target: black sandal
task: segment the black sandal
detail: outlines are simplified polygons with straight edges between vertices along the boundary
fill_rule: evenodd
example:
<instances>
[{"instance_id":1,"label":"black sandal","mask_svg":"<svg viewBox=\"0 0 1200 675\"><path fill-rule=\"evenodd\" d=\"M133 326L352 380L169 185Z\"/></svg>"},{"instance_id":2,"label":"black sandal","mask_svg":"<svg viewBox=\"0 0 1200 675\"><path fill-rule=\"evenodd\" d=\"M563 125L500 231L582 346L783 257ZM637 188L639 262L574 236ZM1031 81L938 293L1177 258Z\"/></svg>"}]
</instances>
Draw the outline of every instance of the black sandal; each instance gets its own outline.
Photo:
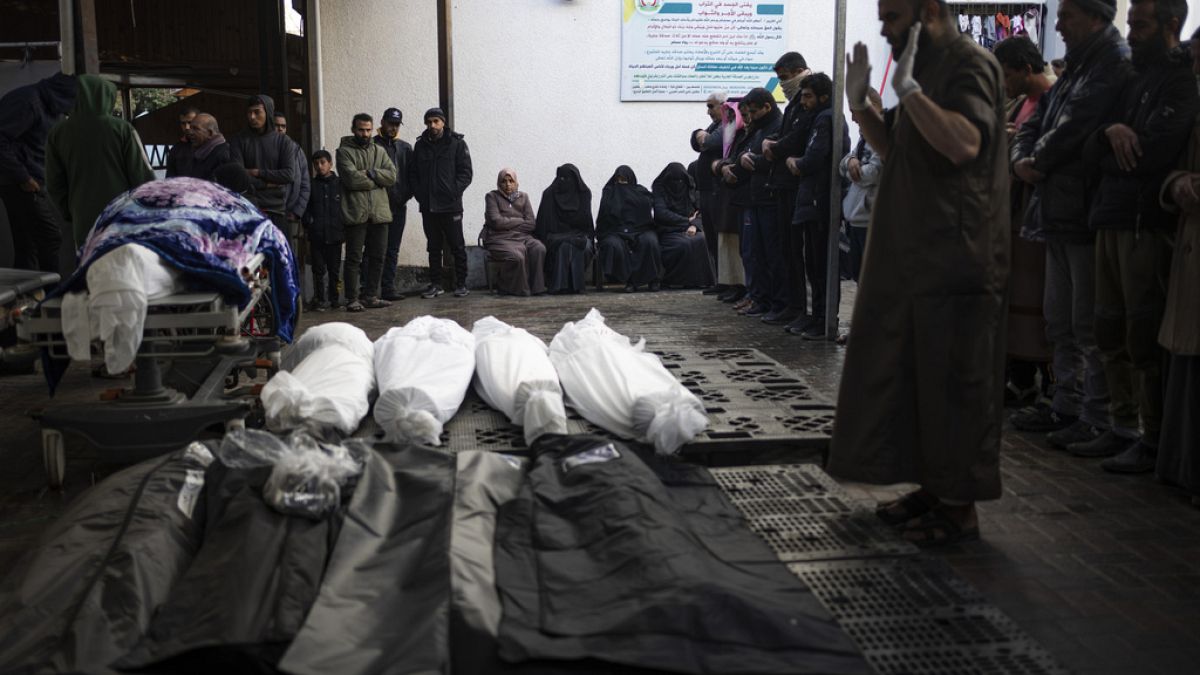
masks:
<instances>
[{"instance_id":1,"label":"black sandal","mask_svg":"<svg viewBox=\"0 0 1200 675\"><path fill-rule=\"evenodd\" d=\"M932 510L908 523L901 531L902 537L907 541L923 548L933 547L978 540L980 535L977 524L966 527L961 526L955 521L947 516L943 508L939 507Z\"/></svg>"},{"instance_id":2,"label":"black sandal","mask_svg":"<svg viewBox=\"0 0 1200 675\"><path fill-rule=\"evenodd\" d=\"M886 524L893 527L900 527L912 520L928 513L940 505L939 499L921 488L896 500L879 504L875 510L876 516Z\"/></svg>"}]
</instances>

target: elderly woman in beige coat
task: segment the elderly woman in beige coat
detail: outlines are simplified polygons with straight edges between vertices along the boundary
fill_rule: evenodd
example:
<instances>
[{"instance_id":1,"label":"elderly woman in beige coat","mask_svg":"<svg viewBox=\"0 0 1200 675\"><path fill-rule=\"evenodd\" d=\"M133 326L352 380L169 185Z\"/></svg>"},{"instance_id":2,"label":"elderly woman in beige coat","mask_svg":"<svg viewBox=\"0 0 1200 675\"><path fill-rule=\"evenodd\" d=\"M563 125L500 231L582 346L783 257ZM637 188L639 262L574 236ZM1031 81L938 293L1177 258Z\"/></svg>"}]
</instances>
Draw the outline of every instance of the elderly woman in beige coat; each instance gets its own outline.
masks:
<instances>
[{"instance_id":1,"label":"elderly woman in beige coat","mask_svg":"<svg viewBox=\"0 0 1200 675\"><path fill-rule=\"evenodd\" d=\"M536 224L534 210L527 194L518 190L517 176L512 169L504 168L498 174L497 189L485 195L485 221L482 239L490 261L499 263L497 290L502 294L523 296L544 294L545 290L544 269L546 250L544 244L533 236Z\"/></svg>"},{"instance_id":2,"label":"elderly woman in beige coat","mask_svg":"<svg viewBox=\"0 0 1200 675\"><path fill-rule=\"evenodd\" d=\"M1171 354L1166 376L1162 428L1157 459L1157 473L1160 479L1189 491L1193 505L1200 506L1200 407L1200 117L1193 130L1183 169L1171 173L1163 183L1161 198L1163 207L1181 214L1174 244L1165 312L1158 341Z\"/></svg>"}]
</instances>

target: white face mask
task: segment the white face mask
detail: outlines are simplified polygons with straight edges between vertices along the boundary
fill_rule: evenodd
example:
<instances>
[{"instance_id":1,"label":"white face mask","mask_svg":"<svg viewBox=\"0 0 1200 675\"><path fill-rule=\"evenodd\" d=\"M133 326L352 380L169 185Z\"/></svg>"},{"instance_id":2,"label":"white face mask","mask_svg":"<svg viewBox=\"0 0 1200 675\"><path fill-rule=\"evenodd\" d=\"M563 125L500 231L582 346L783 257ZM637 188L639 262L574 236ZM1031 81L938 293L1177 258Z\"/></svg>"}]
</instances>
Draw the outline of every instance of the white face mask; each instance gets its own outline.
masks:
<instances>
[{"instance_id":1,"label":"white face mask","mask_svg":"<svg viewBox=\"0 0 1200 675\"><path fill-rule=\"evenodd\" d=\"M801 86L801 82L810 72L805 71L800 74L788 80L782 80L780 84L783 90L785 96L789 102L800 93Z\"/></svg>"}]
</instances>

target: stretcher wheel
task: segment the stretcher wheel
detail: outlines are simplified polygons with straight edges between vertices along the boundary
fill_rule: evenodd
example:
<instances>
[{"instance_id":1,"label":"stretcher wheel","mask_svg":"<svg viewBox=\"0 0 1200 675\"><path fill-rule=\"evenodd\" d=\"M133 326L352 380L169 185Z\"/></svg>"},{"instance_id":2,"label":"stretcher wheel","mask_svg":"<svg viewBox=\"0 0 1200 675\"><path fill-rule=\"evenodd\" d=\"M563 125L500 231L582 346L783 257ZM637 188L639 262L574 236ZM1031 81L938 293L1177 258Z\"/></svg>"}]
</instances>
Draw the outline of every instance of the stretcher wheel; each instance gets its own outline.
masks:
<instances>
[{"instance_id":1,"label":"stretcher wheel","mask_svg":"<svg viewBox=\"0 0 1200 675\"><path fill-rule=\"evenodd\" d=\"M65 446L63 434L57 430L43 429L42 438L43 460L48 486L53 489L60 489L63 484L65 473Z\"/></svg>"}]
</instances>

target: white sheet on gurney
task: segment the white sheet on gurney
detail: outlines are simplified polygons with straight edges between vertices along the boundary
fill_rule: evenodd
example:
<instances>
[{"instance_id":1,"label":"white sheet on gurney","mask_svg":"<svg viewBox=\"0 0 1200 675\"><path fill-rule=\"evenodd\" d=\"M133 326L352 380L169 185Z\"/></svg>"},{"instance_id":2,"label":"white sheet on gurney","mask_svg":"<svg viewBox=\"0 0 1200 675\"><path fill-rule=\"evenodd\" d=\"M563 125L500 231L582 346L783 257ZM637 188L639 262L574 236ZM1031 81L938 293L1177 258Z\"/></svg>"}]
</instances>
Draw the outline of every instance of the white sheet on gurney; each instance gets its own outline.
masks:
<instances>
[{"instance_id":1,"label":"white sheet on gurney","mask_svg":"<svg viewBox=\"0 0 1200 675\"><path fill-rule=\"evenodd\" d=\"M707 426L708 421L701 401L680 384L662 364L656 355L644 351L644 339L635 345L626 337L609 328L600 312L593 307L582 321L566 323L550 344L550 358L556 368L568 401L582 416L598 426L623 438L652 443L659 454L673 454Z\"/></svg>"},{"instance_id":2,"label":"white sheet on gurney","mask_svg":"<svg viewBox=\"0 0 1200 675\"><path fill-rule=\"evenodd\" d=\"M514 327L492 316L475 321L472 331L475 341L476 375L474 385L481 398L491 406L505 414L512 423L523 427L526 444L531 445L536 438L547 433L567 434L566 418L562 389L555 369L549 358L547 344L523 329Z\"/></svg>"},{"instance_id":3,"label":"white sheet on gurney","mask_svg":"<svg viewBox=\"0 0 1200 675\"><path fill-rule=\"evenodd\" d=\"M354 432L368 412L375 381L373 360L374 346L362 330L347 323L331 322L309 328L284 355L280 370L264 387L261 393L268 429L281 431L303 428L319 433L331 428L348 435Z\"/></svg>"},{"instance_id":4,"label":"white sheet on gurney","mask_svg":"<svg viewBox=\"0 0 1200 675\"><path fill-rule=\"evenodd\" d=\"M61 309L62 328L70 357L74 360L90 360L90 341L98 338L103 345L106 369L111 375L125 372L133 362L142 342L148 301L168 296L184 290L180 273L162 261L158 253L138 244L126 244L110 251L93 262L86 273L87 291L66 294Z\"/></svg>"},{"instance_id":5,"label":"white sheet on gurney","mask_svg":"<svg viewBox=\"0 0 1200 675\"><path fill-rule=\"evenodd\" d=\"M375 371L380 391L374 410L374 418L389 440L404 440L436 446L441 444L439 437L446 422L453 417L462 403L475 369L475 341L472 335L452 320L423 316L413 319L403 327L393 327L375 343Z\"/></svg>"}]
</instances>

